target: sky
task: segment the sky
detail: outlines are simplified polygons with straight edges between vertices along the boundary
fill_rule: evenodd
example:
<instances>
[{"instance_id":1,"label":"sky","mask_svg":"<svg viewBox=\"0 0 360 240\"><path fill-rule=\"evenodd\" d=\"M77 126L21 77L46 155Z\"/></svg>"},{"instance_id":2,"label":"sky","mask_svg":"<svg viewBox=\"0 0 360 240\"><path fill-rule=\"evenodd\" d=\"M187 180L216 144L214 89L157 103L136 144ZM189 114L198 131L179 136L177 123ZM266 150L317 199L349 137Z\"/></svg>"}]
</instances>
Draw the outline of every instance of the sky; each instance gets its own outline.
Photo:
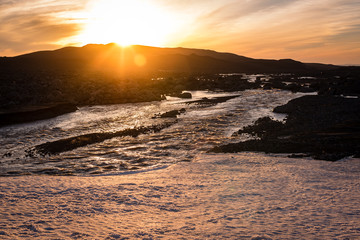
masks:
<instances>
[{"instance_id":1,"label":"sky","mask_svg":"<svg viewBox=\"0 0 360 240\"><path fill-rule=\"evenodd\" d=\"M91 43L103 43L116 42L123 45L136 44L165 47L183 47L209 49L221 52L230 52L253 58L274 59L290 58L305 62L315 62L346 65L360 65L360 0L216 0L81 0L0 0L0 56L13 56L34 51L55 49L70 45L81 46Z\"/></svg>"}]
</instances>

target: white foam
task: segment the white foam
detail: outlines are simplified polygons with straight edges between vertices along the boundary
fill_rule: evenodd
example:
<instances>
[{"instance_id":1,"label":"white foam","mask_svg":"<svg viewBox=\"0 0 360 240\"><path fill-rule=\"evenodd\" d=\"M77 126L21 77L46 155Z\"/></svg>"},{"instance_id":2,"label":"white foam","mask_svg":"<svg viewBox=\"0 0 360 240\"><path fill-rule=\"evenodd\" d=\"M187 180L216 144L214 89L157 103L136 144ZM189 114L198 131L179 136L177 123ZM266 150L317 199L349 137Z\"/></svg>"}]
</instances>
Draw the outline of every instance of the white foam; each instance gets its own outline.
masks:
<instances>
[{"instance_id":1,"label":"white foam","mask_svg":"<svg viewBox=\"0 0 360 240\"><path fill-rule=\"evenodd\" d=\"M272 239L355 239L360 238L359 197L360 159L349 159L339 162L331 162L273 157L255 153L243 153L239 154L201 154L192 162L157 168L155 171L140 171L135 174L108 176L82 177L29 176L0 178L0 233L2 239L38 238L43 239L69 239L77 237L92 239L141 238L164 239L220 239L249 239L257 237L265 237Z\"/></svg>"}]
</instances>

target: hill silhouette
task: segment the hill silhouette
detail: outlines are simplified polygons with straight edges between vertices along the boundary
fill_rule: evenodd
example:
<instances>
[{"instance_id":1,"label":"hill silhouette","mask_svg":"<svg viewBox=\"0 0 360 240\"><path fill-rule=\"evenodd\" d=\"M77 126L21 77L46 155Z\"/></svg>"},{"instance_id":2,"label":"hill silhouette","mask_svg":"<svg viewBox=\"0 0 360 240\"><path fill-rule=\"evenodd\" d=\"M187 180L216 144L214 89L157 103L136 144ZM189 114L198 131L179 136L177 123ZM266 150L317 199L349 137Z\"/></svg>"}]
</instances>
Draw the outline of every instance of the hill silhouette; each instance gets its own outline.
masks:
<instances>
[{"instance_id":1,"label":"hill silhouette","mask_svg":"<svg viewBox=\"0 0 360 240\"><path fill-rule=\"evenodd\" d=\"M136 45L124 48L113 44L91 44L81 47L67 47L50 51L40 51L12 57L0 57L0 112L9 110L20 111L23 107L30 106L33 110L35 105L42 109L46 106L53 108L54 105L69 103L77 106L99 104L112 104L163 100L165 95L180 96L183 90L212 90L239 91L264 87L264 89L277 88L295 91L312 91L321 89L325 92L331 89L327 79L337 76L348 77L360 71L358 67L344 67L314 63L309 64L289 59L274 60L254 59L230 53L222 53L210 50L183 48L164 48ZM249 82L240 75L222 75L219 73L280 73L270 81L264 82ZM320 78L307 83L296 76L313 75ZM281 77L282 73L291 73L293 78L286 76ZM345 86L344 91L351 88Z\"/></svg>"},{"instance_id":2,"label":"hill silhouette","mask_svg":"<svg viewBox=\"0 0 360 240\"><path fill-rule=\"evenodd\" d=\"M124 48L112 43L107 45L97 44L91 44L81 47L67 47L51 51L43 51L35 52L14 57L9 57L1 58L1 63L0 68L4 71L34 70L36 71L45 69L50 70L103 70L112 72L117 71L122 73L166 71L188 73L283 73L295 73L320 70L336 69L338 66L321 64L307 64L290 59L272 60L250 58L230 53L222 53L210 50L183 48L163 48L135 45L130 47ZM143 63L140 65L133 61L137 58L142 58Z\"/></svg>"}]
</instances>

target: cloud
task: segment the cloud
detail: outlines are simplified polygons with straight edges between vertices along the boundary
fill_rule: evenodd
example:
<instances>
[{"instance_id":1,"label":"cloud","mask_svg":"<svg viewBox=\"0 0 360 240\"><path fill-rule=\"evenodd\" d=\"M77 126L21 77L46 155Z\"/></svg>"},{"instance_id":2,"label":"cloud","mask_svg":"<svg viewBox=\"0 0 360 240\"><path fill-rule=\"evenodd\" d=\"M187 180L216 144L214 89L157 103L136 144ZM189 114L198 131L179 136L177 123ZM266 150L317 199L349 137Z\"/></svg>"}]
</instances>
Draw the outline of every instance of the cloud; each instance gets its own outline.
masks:
<instances>
[{"instance_id":1,"label":"cloud","mask_svg":"<svg viewBox=\"0 0 360 240\"><path fill-rule=\"evenodd\" d=\"M360 45L360 24L356 24L358 25L354 25L346 26L346 28L341 29L337 32L333 34L328 36L326 39L328 42L332 42L337 43L335 42L350 43L356 43Z\"/></svg>"},{"instance_id":2,"label":"cloud","mask_svg":"<svg viewBox=\"0 0 360 240\"><path fill-rule=\"evenodd\" d=\"M31 4L27 1L21 0L16 1L10 1L2 2L0 6L0 37L0 55L12 55L37 50L53 48L59 40L70 37L76 34L80 29L79 23L70 19L65 19L59 15L68 13L77 10L82 6L78 5L70 4L70 1L32 1Z\"/></svg>"},{"instance_id":3,"label":"cloud","mask_svg":"<svg viewBox=\"0 0 360 240\"><path fill-rule=\"evenodd\" d=\"M280 8L284 8L288 5L295 4L298 0L289 1L287 0L266 0L248 1L245 0L241 1L232 1L218 8L211 12L207 15L202 17L209 19L211 21L221 20L224 21L231 21L236 20L255 14L266 14L271 11Z\"/></svg>"},{"instance_id":4,"label":"cloud","mask_svg":"<svg viewBox=\"0 0 360 240\"><path fill-rule=\"evenodd\" d=\"M341 63L348 59L355 63L360 64L360 20L359 16L360 8L360 1L344 0L226 0L219 1L215 0L143 0L156 4L178 18L185 25L178 29L169 45L174 46L214 49L220 51L233 52L238 54L256 58L292 58L305 61L319 61L331 63ZM87 3L97 0L0 0L0 55L7 53L14 53L53 48L62 40L77 35L86 19L81 19L74 13L83 11Z\"/></svg>"},{"instance_id":5,"label":"cloud","mask_svg":"<svg viewBox=\"0 0 360 240\"><path fill-rule=\"evenodd\" d=\"M200 15L194 20L194 24L192 26L192 34L182 43L184 44L193 43L197 41L211 43L211 42L226 41L231 41L231 39L238 39L244 37L251 36L250 32L256 32L259 28L262 32L266 32L268 27L270 27L274 22L279 23L279 19L273 19L273 16L283 9L294 5L299 1L271 0L267 0L249 1L245 0L239 1L228 1L223 2L222 6L217 6L205 13ZM218 41L214 39L218 37Z\"/></svg>"},{"instance_id":6,"label":"cloud","mask_svg":"<svg viewBox=\"0 0 360 240\"><path fill-rule=\"evenodd\" d=\"M264 1L227 1L221 6L199 16L194 24L192 34L181 43L186 46L210 48L222 51L234 52L246 56L260 58L293 58L306 61L311 61L311 57L318 61L333 63L341 63L346 56L360 63L359 38L360 19L357 15L360 11L360 2L345 0L287 1ZM350 48L354 49L353 53L349 52ZM336 54L343 55L336 58Z\"/></svg>"}]
</instances>

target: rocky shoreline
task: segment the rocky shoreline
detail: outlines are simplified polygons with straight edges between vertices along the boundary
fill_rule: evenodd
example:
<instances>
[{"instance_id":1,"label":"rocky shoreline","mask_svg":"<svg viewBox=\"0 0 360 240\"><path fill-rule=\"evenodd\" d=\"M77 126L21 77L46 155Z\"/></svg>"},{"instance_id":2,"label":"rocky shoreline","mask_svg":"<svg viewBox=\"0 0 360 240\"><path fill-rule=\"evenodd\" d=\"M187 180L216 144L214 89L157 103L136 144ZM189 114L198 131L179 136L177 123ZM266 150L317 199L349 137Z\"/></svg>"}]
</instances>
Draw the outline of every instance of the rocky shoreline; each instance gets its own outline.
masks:
<instances>
[{"instance_id":1,"label":"rocky shoreline","mask_svg":"<svg viewBox=\"0 0 360 240\"><path fill-rule=\"evenodd\" d=\"M240 134L247 134L255 138L246 141L218 146L214 147L210 152L231 152L256 151L270 153L284 153L289 154L289 157L311 157L315 159L333 161L339 160L346 157L360 157L360 72L358 68L350 67L339 71L332 71L322 72L309 77L303 77L297 76L291 78L285 75L274 77L266 82L262 82L264 89L278 88L295 92L317 92L317 95L308 95L289 101L287 104L274 108L273 112L277 113L288 114L284 123L266 117L258 119L253 125L247 126L238 131L235 135ZM261 78L256 80L261 82Z\"/></svg>"},{"instance_id":2,"label":"rocky shoreline","mask_svg":"<svg viewBox=\"0 0 360 240\"><path fill-rule=\"evenodd\" d=\"M218 146L210 150L213 152L226 152L259 151L269 153L289 153L291 157L313 157L314 159L334 161L351 156L360 157L360 98L346 98L338 96L331 96L311 95L294 99L282 106L279 106L274 109L274 113L284 113L288 115L284 123L272 119L268 117L258 119L253 125L247 126L237 132L236 134L249 134L258 138L242 142Z\"/></svg>"}]
</instances>

